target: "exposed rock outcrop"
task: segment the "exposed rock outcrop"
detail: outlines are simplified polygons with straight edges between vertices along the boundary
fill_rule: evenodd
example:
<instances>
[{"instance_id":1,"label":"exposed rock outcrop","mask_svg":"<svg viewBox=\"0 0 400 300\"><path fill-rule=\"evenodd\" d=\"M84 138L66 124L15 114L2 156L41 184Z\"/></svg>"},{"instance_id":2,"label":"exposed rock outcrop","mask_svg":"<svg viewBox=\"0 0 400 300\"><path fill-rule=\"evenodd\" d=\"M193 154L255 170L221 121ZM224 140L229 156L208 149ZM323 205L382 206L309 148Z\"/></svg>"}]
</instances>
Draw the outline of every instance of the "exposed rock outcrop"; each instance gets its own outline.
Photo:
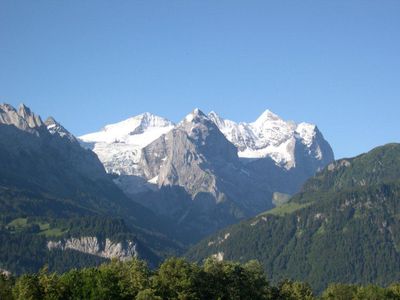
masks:
<instances>
[{"instance_id":1,"label":"exposed rock outcrop","mask_svg":"<svg viewBox=\"0 0 400 300\"><path fill-rule=\"evenodd\" d=\"M30 109L23 104L19 106L18 110L12 106L8 104L0 104L0 124L9 125L13 125L17 128L26 132L38 134L37 129L45 125L44 124L39 116L32 113Z\"/></svg>"},{"instance_id":2,"label":"exposed rock outcrop","mask_svg":"<svg viewBox=\"0 0 400 300\"><path fill-rule=\"evenodd\" d=\"M47 241L47 247L49 250L56 249L66 250L68 249L77 251L101 257L110 259L115 258L122 260L128 260L138 256L137 245L134 241L114 242L107 238L103 242L96 237L80 237L78 238L69 238L64 240L54 241Z\"/></svg>"}]
</instances>

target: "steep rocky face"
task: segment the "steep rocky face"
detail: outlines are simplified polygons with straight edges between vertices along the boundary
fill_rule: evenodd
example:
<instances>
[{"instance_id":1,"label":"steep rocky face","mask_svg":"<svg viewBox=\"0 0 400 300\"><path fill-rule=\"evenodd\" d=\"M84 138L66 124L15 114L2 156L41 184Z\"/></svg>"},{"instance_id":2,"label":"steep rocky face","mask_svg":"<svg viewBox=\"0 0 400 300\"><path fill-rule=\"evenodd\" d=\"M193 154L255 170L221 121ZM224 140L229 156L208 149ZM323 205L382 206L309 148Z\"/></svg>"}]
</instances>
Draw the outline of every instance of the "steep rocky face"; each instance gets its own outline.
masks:
<instances>
[{"instance_id":1,"label":"steep rocky face","mask_svg":"<svg viewBox=\"0 0 400 300\"><path fill-rule=\"evenodd\" d=\"M236 147L225 138L218 128L204 113L196 109L172 130L143 149L141 164L145 174L152 182L158 186L159 190L154 192L150 192L153 196L147 194L133 198L144 205L155 210L159 213L172 216L182 224L186 224L205 234L245 217L253 215L259 211L271 207L271 192L267 186L249 173L239 159ZM157 197L153 194L169 193L174 187L183 191L180 195L181 201L177 204L176 193L167 198L163 196ZM180 208L172 209L171 201Z\"/></svg>"},{"instance_id":2,"label":"steep rocky face","mask_svg":"<svg viewBox=\"0 0 400 300\"><path fill-rule=\"evenodd\" d=\"M236 148L228 141L225 138L214 124L200 110L196 109L190 114L174 129L149 146L143 149L143 156L142 163L146 175L151 178L158 176L157 180L153 179L159 186L174 185L181 186L191 194L203 192L210 192L215 194L215 187L217 179L213 173L218 169L226 167L228 164L239 165Z\"/></svg>"},{"instance_id":3,"label":"steep rocky face","mask_svg":"<svg viewBox=\"0 0 400 300\"><path fill-rule=\"evenodd\" d=\"M121 260L128 260L139 256L137 249L137 243L133 241L114 242L107 238L103 242L96 237L80 237L78 238L70 238L62 240L56 241L47 241L47 247L49 250L58 249L65 250L69 249L105 258L111 259L115 258Z\"/></svg>"},{"instance_id":4,"label":"steep rocky face","mask_svg":"<svg viewBox=\"0 0 400 300\"><path fill-rule=\"evenodd\" d=\"M34 133L38 134L38 129L44 125L40 117L31 112L25 105L21 104L17 110L9 104L0 104L0 124L8 125L12 125L19 129L27 132Z\"/></svg>"}]
</instances>

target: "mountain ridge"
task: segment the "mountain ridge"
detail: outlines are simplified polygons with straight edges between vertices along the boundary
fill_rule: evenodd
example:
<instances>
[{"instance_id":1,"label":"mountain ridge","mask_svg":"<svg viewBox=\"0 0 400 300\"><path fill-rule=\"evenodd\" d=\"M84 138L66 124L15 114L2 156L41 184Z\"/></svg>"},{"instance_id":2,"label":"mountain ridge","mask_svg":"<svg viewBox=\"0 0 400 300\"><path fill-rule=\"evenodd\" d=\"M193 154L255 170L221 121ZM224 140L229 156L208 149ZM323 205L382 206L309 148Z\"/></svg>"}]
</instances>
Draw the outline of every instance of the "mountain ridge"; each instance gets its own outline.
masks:
<instances>
[{"instance_id":1,"label":"mountain ridge","mask_svg":"<svg viewBox=\"0 0 400 300\"><path fill-rule=\"evenodd\" d=\"M23 105L17 110L10 105L4 104L0 106L0 182L0 233L2 241L10 240L16 243L3 243L0 249L0 258L13 265L7 269L17 272L23 268L37 266L35 259L44 259L47 255L44 234L68 235L69 229L64 230L56 226L57 222L63 223L72 218L84 218L95 217L113 220L117 218L123 218L142 251L149 258L159 259L166 251L180 251L181 245L172 237L173 227L166 223L164 219L143 206L129 199L115 184L99 160L96 154L89 150L82 148L78 140L53 118L49 118L45 122ZM33 241L27 247L32 251L37 251L43 254L31 258L25 267L7 256L7 247L15 246L19 239L29 239ZM15 227L14 223L18 224L23 220L23 225Z\"/></svg>"}]
</instances>

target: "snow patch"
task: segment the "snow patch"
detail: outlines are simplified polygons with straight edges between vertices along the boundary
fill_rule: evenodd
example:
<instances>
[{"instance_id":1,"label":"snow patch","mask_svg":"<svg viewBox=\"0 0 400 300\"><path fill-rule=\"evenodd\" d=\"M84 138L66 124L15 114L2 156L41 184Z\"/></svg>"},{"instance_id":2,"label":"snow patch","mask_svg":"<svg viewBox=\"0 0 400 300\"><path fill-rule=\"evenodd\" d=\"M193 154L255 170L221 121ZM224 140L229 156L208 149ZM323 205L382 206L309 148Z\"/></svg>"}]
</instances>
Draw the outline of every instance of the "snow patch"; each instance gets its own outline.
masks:
<instances>
[{"instance_id":1,"label":"snow patch","mask_svg":"<svg viewBox=\"0 0 400 300\"><path fill-rule=\"evenodd\" d=\"M168 133L175 125L167 119L153 115L149 113L145 113L138 116L133 117L118 123L107 125L101 131L84 135L79 138L83 147L92 149L98 156L108 173L114 173L120 175L127 175L144 176L138 165L140 161L142 152L141 150L164 134Z\"/></svg>"},{"instance_id":2,"label":"snow patch","mask_svg":"<svg viewBox=\"0 0 400 300\"><path fill-rule=\"evenodd\" d=\"M158 175L152 178L153 179L148 180L149 183L156 184L158 183Z\"/></svg>"},{"instance_id":3,"label":"snow patch","mask_svg":"<svg viewBox=\"0 0 400 300\"><path fill-rule=\"evenodd\" d=\"M192 122L194 118L194 116L191 112L191 114L189 114L185 117L185 121L188 122Z\"/></svg>"}]
</instances>

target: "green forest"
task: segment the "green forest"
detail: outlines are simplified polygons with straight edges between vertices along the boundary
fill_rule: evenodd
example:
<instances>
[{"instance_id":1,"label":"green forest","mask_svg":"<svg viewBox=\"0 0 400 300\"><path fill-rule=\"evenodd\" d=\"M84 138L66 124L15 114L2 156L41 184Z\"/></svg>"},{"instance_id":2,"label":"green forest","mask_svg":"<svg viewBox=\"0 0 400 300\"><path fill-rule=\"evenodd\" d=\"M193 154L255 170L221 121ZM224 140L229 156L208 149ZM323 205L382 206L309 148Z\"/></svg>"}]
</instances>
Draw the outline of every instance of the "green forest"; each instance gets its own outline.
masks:
<instances>
[{"instance_id":1,"label":"green forest","mask_svg":"<svg viewBox=\"0 0 400 300\"><path fill-rule=\"evenodd\" d=\"M144 261L136 259L125 262L115 260L98 266L80 269L74 269L61 274L49 272L47 267L42 268L38 273L26 274L16 278L5 275L0 275L0 299L4 300L75 299L139 299L143 300L158 299L281 299L295 300L324 299L400 299L400 283L395 283L385 287L374 285L363 286L331 283L320 295L314 294L310 286L304 282L285 280L274 286L269 283L259 263L254 260L243 264L227 261L219 261L213 258L206 259L202 265L189 262L181 258L170 258L165 261L155 270L150 269Z\"/></svg>"}]
</instances>

